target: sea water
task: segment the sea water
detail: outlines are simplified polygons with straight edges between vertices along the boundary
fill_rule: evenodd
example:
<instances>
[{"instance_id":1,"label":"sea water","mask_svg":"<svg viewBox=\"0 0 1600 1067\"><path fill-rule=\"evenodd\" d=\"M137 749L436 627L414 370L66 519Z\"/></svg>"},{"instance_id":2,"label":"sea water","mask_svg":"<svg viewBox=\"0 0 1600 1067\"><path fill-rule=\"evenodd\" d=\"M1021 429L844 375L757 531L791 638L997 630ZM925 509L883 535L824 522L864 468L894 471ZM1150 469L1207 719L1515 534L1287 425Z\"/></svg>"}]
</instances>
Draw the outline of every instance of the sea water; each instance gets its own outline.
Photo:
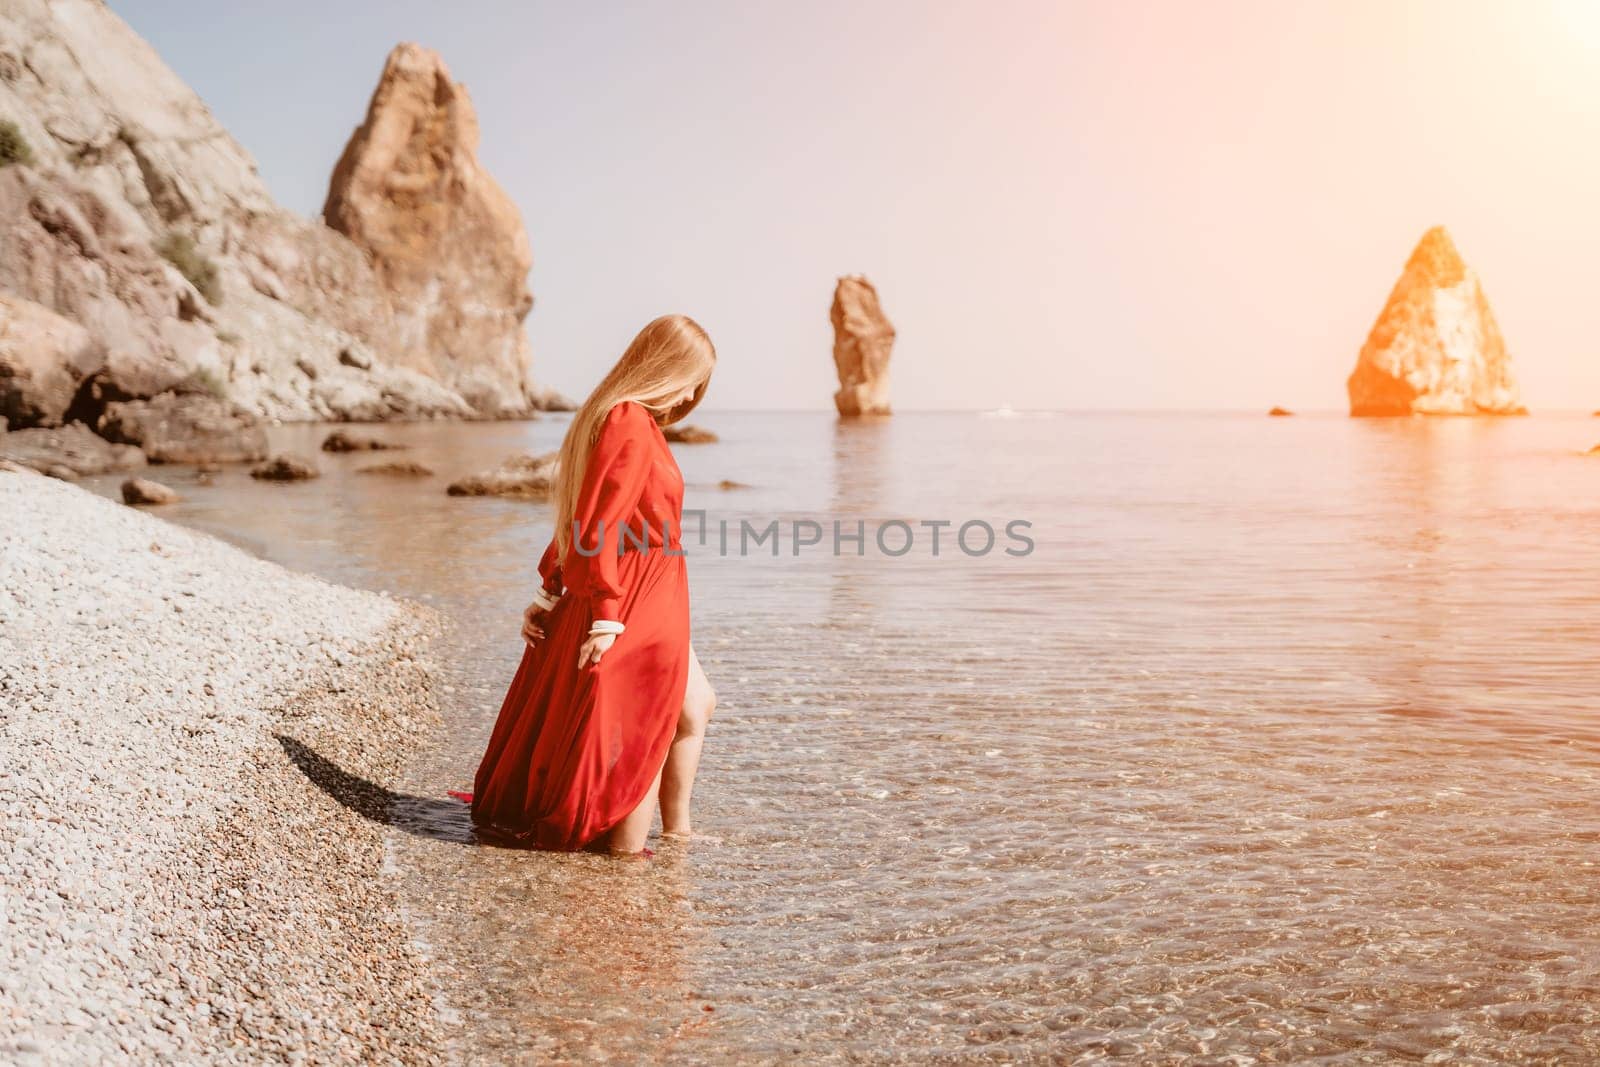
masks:
<instances>
[{"instance_id":1,"label":"sea water","mask_svg":"<svg viewBox=\"0 0 1600 1067\"><path fill-rule=\"evenodd\" d=\"M674 447L685 477L694 645L719 697L695 796L697 842L662 846L649 864L481 847L443 790L467 787L523 647L517 630L552 523L548 504L446 496L449 479L560 442L565 416L523 423L378 426L438 475L415 481L354 473L385 454L317 455L325 475L309 484L264 485L231 468L202 485L184 468L155 469L187 498L160 515L217 533L291 567L432 604L448 622L430 655L440 667L445 725L393 787L420 800L395 813L388 869L459 1021L453 1053L461 1059L908 1060L1370 1061L1431 1055L1477 1061L1587 1059L1600 1055L1600 678L1600 459L1580 454L1600 439L1600 420L1578 417L1362 420L1223 414L913 414L843 423L824 413L696 413L720 443ZM273 445L314 454L326 427L280 427Z\"/></svg>"}]
</instances>

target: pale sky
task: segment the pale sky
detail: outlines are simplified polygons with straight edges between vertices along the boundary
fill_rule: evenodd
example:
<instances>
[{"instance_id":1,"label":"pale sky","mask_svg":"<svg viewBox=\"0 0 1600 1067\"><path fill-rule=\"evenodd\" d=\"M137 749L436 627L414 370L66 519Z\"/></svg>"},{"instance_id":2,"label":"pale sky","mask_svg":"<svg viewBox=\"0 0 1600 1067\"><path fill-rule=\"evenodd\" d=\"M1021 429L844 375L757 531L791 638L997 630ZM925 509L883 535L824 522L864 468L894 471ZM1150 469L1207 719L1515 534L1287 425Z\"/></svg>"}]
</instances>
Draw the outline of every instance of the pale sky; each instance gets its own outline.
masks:
<instances>
[{"instance_id":1,"label":"pale sky","mask_svg":"<svg viewBox=\"0 0 1600 1067\"><path fill-rule=\"evenodd\" d=\"M828 307L838 274L868 274L898 330L891 395L898 410L990 407L1342 410L1345 375L1411 248L1429 226L1443 223L1482 278L1534 410L1600 408L1600 3L1586 0L1293 0L1049 3L914 0L592 3L282 0L269 4L111 0L251 152L280 202L307 215L319 214L329 174L394 43L410 39L436 49L473 95L482 128L481 158L521 208L534 251L530 329L539 380L580 398L645 320L669 310L692 314L710 330L721 357L707 408L829 408L834 385Z\"/></svg>"}]
</instances>

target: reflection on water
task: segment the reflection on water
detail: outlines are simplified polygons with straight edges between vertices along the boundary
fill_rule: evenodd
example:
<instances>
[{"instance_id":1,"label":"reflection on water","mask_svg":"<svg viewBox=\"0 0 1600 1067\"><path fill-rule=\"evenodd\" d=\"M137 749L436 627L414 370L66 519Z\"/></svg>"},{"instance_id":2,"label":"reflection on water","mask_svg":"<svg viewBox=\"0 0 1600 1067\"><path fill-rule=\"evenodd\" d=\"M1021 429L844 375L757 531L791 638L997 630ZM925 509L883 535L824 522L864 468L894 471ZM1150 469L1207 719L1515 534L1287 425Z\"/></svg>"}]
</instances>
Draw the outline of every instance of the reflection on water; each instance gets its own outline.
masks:
<instances>
[{"instance_id":1,"label":"reflection on water","mask_svg":"<svg viewBox=\"0 0 1600 1067\"><path fill-rule=\"evenodd\" d=\"M550 525L545 506L444 496L444 482L521 447L554 448L563 423L383 427L441 473L418 482L354 475L367 456L321 456L327 476L308 485L264 486L228 470L209 489L167 470L188 501L163 515L227 535L291 566L431 602L452 621L435 650L447 682L447 728L392 789L391 873L446 979L462 1058L758 1060L1087 1058L1382 1061L1436 1053L1477 1061L1590 1060L1600 1053L1600 901L1593 628L1600 602L1600 465L1575 454L1598 434L1589 419L1397 420L1116 415L1013 419L921 414L842 426L826 415L706 415L722 444L677 449L693 507L733 524L784 519L868 519L866 555L727 556L689 541L695 646L721 698L697 795L699 824L722 842L663 847L651 865L470 846L466 823L432 799L468 783L521 650L517 626ZM878 554L869 530L884 520L1030 519L1038 549L1026 558ZM277 429L276 443L313 451L322 428Z\"/></svg>"}]
</instances>

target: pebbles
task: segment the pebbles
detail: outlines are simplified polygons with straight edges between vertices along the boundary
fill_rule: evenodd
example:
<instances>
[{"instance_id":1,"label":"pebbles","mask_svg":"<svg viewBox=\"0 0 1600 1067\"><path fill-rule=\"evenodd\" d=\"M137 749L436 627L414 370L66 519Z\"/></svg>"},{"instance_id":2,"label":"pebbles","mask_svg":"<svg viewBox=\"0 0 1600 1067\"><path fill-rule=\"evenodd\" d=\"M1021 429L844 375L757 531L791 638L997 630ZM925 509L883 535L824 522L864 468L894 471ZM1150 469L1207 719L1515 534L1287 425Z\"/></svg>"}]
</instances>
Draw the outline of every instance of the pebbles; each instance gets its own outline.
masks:
<instances>
[{"instance_id":1,"label":"pebbles","mask_svg":"<svg viewBox=\"0 0 1600 1067\"><path fill-rule=\"evenodd\" d=\"M383 830L307 780L278 738L290 738L360 779L387 782L435 714L430 676L415 654L433 624L420 609L283 570L220 542L33 474L0 472L0 1062L435 1062L441 1057L435 994L393 896L379 877L384 858Z\"/></svg>"}]
</instances>

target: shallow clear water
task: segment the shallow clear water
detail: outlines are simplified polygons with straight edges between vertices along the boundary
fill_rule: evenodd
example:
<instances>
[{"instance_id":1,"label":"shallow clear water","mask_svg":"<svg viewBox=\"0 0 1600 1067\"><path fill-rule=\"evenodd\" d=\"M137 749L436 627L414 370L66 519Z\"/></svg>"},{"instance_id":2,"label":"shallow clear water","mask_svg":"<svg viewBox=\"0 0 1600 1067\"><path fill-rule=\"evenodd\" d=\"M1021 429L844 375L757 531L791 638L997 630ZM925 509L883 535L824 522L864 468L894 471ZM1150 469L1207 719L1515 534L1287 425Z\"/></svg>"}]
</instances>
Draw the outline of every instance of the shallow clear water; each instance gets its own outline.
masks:
<instances>
[{"instance_id":1,"label":"shallow clear water","mask_svg":"<svg viewBox=\"0 0 1600 1067\"><path fill-rule=\"evenodd\" d=\"M1600 733L1594 648L1600 596L1600 460L1578 454L1600 438L1600 420L1572 417L1431 421L1220 415L907 416L848 425L822 414L705 414L695 420L721 433L721 444L677 447L691 507L709 510L710 545L689 544L695 646L720 698L697 791L697 827L722 840L663 847L651 865L472 846L462 812L430 799L402 806L389 866L460 1011L459 1058L1066 1060L1123 1054L1142 1062L1384 1061L1411 1056L1475 1062L1583 1060L1600 1056ZM446 668L446 728L397 787L426 798L467 785L521 650L517 628L551 521L545 505L446 497L444 483L518 448L554 448L565 422L378 427L440 473L417 482L352 474L373 456L318 456L327 475L307 485L261 485L230 469L202 488L188 471L156 469L189 498L162 515L222 534L292 567L430 602L452 620L434 655ZM1035 550L1023 557L928 553L924 530L906 557L832 555L826 545L779 557L718 555L715 521L739 521L864 519L1030 521ZM274 443L313 453L326 427L283 427Z\"/></svg>"}]
</instances>

